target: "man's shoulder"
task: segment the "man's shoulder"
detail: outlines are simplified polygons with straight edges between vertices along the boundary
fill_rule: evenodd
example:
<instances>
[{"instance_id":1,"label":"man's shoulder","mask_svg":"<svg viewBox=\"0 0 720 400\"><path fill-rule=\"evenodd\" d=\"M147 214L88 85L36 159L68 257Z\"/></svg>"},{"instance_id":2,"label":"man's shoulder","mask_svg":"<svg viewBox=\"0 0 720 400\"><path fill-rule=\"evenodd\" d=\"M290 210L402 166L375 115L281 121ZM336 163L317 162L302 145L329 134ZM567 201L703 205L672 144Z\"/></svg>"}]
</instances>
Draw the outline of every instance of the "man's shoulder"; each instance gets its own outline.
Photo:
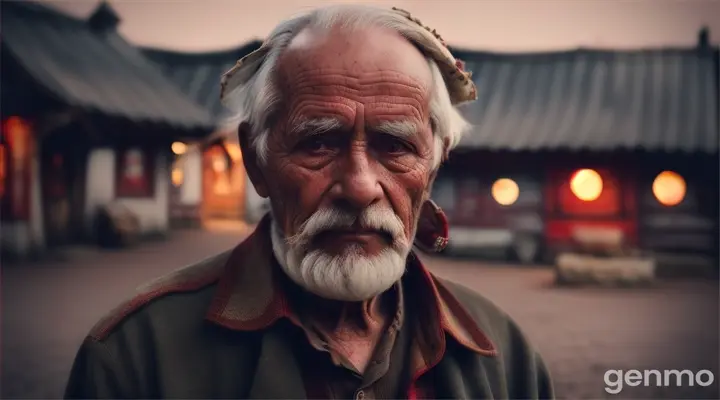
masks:
<instances>
[{"instance_id":1,"label":"man's shoulder","mask_svg":"<svg viewBox=\"0 0 720 400\"><path fill-rule=\"evenodd\" d=\"M478 292L464 285L448 279L436 277L437 281L449 291L466 310L475 316L483 315L487 318L498 320L505 320L510 317L497 305L486 297L482 295Z\"/></svg>"},{"instance_id":2,"label":"man's shoulder","mask_svg":"<svg viewBox=\"0 0 720 400\"><path fill-rule=\"evenodd\" d=\"M440 283L469 315L478 327L494 345L506 375L509 391L507 396L511 398L554 398L554 393L551 375L542 357L535 346L523 332L513 318L490 300L479 293L461 284L444 279L436 278Z\"/></svg>"},{"instance_id":3,"label":"man's shoulder","mask_svg":"<svg viewBox=\"0 0 720 400\"><path fill-rule=\"evenodd\" d=\"M442 278L436 278L442 286L444 286L470 316L477 325L494 343L500 347L504 347L520 340L525 345L529 345L527 339L514 319L505 311L491 300L474 290L457 282Z\"/></svg>"},{"instance_id":4,"label":"man's shoulder","mask_svg":"<svg viewBox=\"0 0 720 400\"><path fill-rule=\"evenodd\" d=\"M232 250L212 256L193 264L181 268L159 277L138 287L133 295L103 316L93 327L88 334L88 338L94 341L101 341L105 339L122 325L140 314L151 314L150 318L156 317L160 319L173 317L180 318L194 314L187 308L196 302L200 308L208 302L206 289L215 285L222 275Z\"/></svg>"}]
</instances>

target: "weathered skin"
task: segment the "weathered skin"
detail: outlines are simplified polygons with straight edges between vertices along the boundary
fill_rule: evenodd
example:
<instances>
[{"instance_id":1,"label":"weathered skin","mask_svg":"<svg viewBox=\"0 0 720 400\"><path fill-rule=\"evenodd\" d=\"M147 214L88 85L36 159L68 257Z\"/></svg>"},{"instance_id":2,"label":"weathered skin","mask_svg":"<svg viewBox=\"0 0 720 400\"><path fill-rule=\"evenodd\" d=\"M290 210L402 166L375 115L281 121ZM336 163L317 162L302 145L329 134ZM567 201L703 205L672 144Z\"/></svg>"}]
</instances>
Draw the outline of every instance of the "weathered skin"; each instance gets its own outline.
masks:
<instances>
[{"instance_id":1,"label":"weathered skin","mask_svg":"<svg viewBox=\"0 0 720 400\"><path fill-rule=\"evenodd\" d=\"M331 33L306 29L296 37L280 59L276 77L282 96L282 104L269 138L267 164L258 169L255 157L247 143L245 126L240 131L248 171L258 193L271 199L274 213L286 235L294 235L302 223L319 209L332 204L358 211L376 203L389 206L404 223L406 237L410 243L421 206L426 199L432 180L432 134L429 109L432 75L421 53L396 32L377 28L352 31L334 27ZM341 303L313 298L305 301L322 320L323 333L345 350L345 356L362 372L393 310L378 299L371 299L362 303ZM336 251L351 243L360 245L368 254L376 254L388 245L384 238L374 233L359 234L355 232L327 236L317 244L329 252ZM339 118L344 128L311 138L293 129L305 119ZM385 121L404 121L413 123L417 128L416 134L401 140L374 129Z\"/></svg>"}]
</instances>

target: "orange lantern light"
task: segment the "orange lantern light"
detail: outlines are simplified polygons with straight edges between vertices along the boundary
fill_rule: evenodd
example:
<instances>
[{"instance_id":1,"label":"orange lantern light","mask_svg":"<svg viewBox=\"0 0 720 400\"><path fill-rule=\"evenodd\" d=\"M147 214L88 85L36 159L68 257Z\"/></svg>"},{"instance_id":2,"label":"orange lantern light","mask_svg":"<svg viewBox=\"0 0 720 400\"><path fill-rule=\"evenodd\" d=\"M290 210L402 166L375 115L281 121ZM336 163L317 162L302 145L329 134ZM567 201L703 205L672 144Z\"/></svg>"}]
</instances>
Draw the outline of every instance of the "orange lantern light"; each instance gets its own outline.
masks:
<instances>
[{"instance_id":1,"label":"orange lantern light","mask_svg":"<svg viewBox=\"0 0 720 400\"><path fill-rule=\"evenodd\" d=\"M517 200L519 196L519 187L516 182L508 178L501 178L494 182L491 189L491 193L496 202L501 205L506 206L514 204Z\"/></svg>"},{"instance_id":2,"label":"orange lantern light","mask_svg":"<svg viewBox=\"0 0 720 400\"><path fill-rule=\"evenodd\" d=\"M685 197L687 188L685 180L678 174L672 171L662 171L654 180L652 187L653 194L660 203L666 206L674 206L680 204Z\"/></svg>"},{"instance_id":3,"label":"orange lantern light","mask_svg":"<svg viewBox=\"0 0 720 400\"><path fill-rule=\"evenodd\" d=\"M602 178L598 172L592 169L580 169L573 174L570 180L570 187L573 194L582 201L594 201L601 195L603 188L603 182Z\"/></svg>"},{"instance_id":4,"label":"orange lantern light","mask_svg":"<svg viewBox=\"0 0 720 400\"><path fill-rule=\"evenodd\" d=\"M185 143L181 142L173 142L171 146L171 148L172 152L176 155L181 155L186 153L188 149L188 147Z\"/></svg>"},{"instance_id":5,"label":"orange lantern light","mask_svg":"<svg viewBox=\"0 0 720 400\"><path fill-rule=\"evenodd\" d=\"M172 169L171 176L171 180L173 185L177 187L181 186L184 180L184 174L183 170L181 166L176 166Z\"/></svg>"}]
</instances>

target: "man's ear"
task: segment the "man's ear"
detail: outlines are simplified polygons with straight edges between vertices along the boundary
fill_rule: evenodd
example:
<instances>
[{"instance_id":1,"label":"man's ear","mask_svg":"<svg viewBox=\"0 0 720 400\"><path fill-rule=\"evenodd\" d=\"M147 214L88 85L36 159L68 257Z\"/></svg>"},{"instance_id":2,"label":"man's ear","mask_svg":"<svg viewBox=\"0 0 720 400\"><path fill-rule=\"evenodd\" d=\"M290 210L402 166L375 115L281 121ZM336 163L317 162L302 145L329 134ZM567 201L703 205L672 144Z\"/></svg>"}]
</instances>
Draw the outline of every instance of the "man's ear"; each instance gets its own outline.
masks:
<instances>
[{"instance_id":1,"label":"man's ear","mask_svg":"<svg viewBox=\"0 0 720 400\"><path fill-rule=\"evenodd\" d=\"M251 182L253 185L256 191L261 197L266 198L269 196L268 189L264 176L260 167L258 155L255 148L252 145L250 125L246 122L241 122L238 128L238 138L243 156L243 162Z\"/></svg>"}]
</instances>

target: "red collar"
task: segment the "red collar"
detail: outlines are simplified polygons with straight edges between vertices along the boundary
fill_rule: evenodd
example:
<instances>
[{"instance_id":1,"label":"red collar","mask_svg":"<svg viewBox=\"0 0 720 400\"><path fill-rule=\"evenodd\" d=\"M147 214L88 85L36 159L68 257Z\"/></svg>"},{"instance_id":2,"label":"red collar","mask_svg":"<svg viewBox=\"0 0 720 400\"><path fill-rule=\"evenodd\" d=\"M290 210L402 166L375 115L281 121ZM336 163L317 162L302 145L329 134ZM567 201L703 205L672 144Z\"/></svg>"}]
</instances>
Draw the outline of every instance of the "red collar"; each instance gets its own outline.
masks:
<instances>
[{"instance_id":1,"label":"red collar","mask_svg":"<svg viewBox=\"0 0 720 400\"><path fill-rule=\"evenodd\" d=\"M234 249L228 259L206 318L213 322L233 330L252 331L267 328L279 319L287 318L299 325L276 276L278 269L273 267L275 263L270 240L270 216L266 215L251 235ZM422 263L415 255L411 254L405 279L419 293L426 293L419 296L423 313L419 318L427 318L419 335L415 335L416 367L421 370L428 370L441 359L445 351L445 334L449 335L466 348L476 353L486 356L497 356L496 348L457 299Z\"/></svg>"}]
</instances>

